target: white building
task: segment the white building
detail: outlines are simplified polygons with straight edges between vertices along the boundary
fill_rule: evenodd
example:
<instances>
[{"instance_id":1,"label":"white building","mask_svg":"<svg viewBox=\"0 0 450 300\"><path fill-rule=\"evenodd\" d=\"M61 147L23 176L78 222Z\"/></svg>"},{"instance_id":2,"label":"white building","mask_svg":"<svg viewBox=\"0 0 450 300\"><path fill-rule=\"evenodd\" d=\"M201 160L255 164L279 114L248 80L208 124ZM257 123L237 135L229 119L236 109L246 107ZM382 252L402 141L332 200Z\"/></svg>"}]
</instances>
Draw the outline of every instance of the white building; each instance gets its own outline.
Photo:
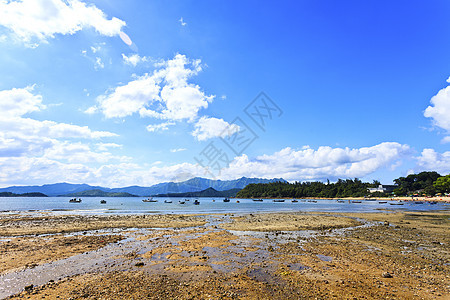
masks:
<instances>
[{"instance_id":1,"label":"white building","mask_svg":"<svg viewBox=\"0 0 450 300\"><path fill-rule=\"evenodd\" d=\"M393 192L394 189L398 187L394 185L379 185L378 187L374 188L368 188L369 192L372 193L376 192L389 193Z\"/></svg>"}]
</instances>

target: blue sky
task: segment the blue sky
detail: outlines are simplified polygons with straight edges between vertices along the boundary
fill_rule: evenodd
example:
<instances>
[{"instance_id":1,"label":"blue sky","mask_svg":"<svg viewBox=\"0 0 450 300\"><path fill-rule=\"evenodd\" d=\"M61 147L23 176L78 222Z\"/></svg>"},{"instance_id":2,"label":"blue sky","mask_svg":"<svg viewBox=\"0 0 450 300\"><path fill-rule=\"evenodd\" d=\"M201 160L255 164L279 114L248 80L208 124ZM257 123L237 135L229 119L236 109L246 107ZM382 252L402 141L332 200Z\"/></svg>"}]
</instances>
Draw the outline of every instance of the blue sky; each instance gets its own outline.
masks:
<instances>
[{"instance_id":1,"label":"blue sky","mask_svg":"<svg viewBox=\"0 0 450 300\"><path fill-rule=\"evenodd\" d=\"M279 3L268 1L194 1L30 0L18 1L0 0L0 109L4 116L0 123L0 186L54 183L63 181L108 186L147 185L197 176L221 179L245 177L283 178L290 181L319 180L356 177L371 181L376 179L386 183L412 172L435 170L443 174L450 174L450 88L447 80L450 76L449 1L286 1ZM249 112L259 107L265 123L260 128L245 109ZM263 91L272 101L258 97ZM278 108L267 115L267 107ZM237 141L248 141L239 146Z\"/></svg>"}]
</instances>

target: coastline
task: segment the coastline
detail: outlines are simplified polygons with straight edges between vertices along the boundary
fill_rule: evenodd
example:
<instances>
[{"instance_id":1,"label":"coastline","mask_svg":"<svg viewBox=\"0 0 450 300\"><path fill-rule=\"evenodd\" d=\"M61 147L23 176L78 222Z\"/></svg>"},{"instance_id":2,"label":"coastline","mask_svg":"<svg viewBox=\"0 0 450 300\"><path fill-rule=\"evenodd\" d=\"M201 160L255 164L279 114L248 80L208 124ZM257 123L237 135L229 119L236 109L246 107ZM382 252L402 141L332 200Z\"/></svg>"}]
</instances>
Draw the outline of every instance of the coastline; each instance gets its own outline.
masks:
<instances>
[{"instance_id":1,"label":"coastline","mask_svg":"<svg viewBox=\"0 0 450 300\"><path fill-rule=\"evenodd\" d=\"M448 210L424 212L332 213L322 212L307 213L301 212L199 215L91 216L31 216L27 213L0 217L0 250L2 254L0 261L0 276L17 281L17 286L9 292L0 289L0 297L41 299L45 297L67 299L132 298L165 299L169 298L188 299L248 299L353 298L444 299L449 296L449 272L450 214Z\"/></svg>"},{"instance_id":2,"label":"coastline","mask_svg":"<svg viewBox=\"0 0 450 300\"><path fill-rule=\"evenodd\" d=\"M450 197L448 196L436 197L438 196L432 197L425 197L422 196L418 197L375 197L371 198L361 197L346 197L338 198L316 197L307 197L297 198L285 197L275 198L276 199L301 199L332 200L361 200L374 199L384 201L392 200L397 201L412 202L416 201L429 202L437 202L450 203ZM265 199L270 200L274 198L254 197L256 199ZM237 199L244 199L242 198L234 198Z\"/></svg>"}]
</instances>

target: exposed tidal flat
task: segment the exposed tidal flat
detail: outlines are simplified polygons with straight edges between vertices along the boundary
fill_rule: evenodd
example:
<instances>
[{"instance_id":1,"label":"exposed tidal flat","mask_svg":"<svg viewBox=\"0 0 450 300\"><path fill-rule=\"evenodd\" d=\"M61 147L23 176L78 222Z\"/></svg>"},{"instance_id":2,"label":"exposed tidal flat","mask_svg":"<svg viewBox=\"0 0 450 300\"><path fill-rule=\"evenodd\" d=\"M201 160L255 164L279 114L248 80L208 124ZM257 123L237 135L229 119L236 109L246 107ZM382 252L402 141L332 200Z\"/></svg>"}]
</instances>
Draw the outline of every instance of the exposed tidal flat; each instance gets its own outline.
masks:
<instances>
[{"instance_id":1,"label":"exposed tidal flat","mask_svg":"<svg viewBox=\"0 0 450 300\"><path fill-rule=\"evenodd\" d=\"M447 299L450 295L450 223L448 210L423 211L397 211L376 212L282 212L207 214L171 214L67 215L37 212L10 212L0 214L0 298L22 299L280 299Z\"/></svg>"}]
</instances>

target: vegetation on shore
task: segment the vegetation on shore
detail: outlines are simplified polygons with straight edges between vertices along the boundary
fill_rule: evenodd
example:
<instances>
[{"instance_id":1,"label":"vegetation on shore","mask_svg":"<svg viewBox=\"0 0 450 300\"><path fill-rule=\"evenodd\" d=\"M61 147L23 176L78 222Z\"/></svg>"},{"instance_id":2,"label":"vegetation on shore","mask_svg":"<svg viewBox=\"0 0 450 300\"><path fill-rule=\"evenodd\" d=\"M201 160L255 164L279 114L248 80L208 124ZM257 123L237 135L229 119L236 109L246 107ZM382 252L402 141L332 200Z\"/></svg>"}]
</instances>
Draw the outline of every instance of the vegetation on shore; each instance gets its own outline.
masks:
<instances>
[{"instance_id":1,"label":"vegetation on shore","mask_svg":"<svg viewBox=\"0 0 450 300\"><path fill-rule=\"evenodd\" d=\"M48 196L42 193L38 192L25 193L19 194L14 193L10 192L0 192L0 197L48 197Z\"/></svg>"},{"instance_id":2,"label":"vegetation on shore","mask_svg":"<svg viewBox=\"0 0 450 300\"><path fill-rule=\"evenodd\" d=\"M284 182L278 182L262 184L249 184L242 190L237 193L237 197L242 198L302 198L307 197L330 198L361 197L367 196L382 197L389 197L393 195L400 196L407 196L416 194L433 196L440 192L441 194L450 192L450 175L442 176L436 172L422 172L418 174L412 174L405 177L401 177L394 180L396 187L393 193L388 193L376 192L371 194L368 189L379 186L380 182L376 181L372 183L362 181L358 179L338 179L336 183L310 182L296 182L292 183Z\"/></svg>"},{"instance_id":3,"label":"vegetation on shore","mask_svg":"<svg viewBox=\"0 0 450 300\"><path fill-rule=\"evenodd\" d=\"M94 189L92 190L88 190L80 192L72 193L63 195L61 196L72 197L138 197L138 196L125 192L106 192L98 189Z\"/></svg>"},{"instance_id":4,"label":"vegetation on shore","mask_svg":"<svg viewBox=\"0 0 450 300\"><path fill-rule=\"evenodd\" d=\"M153 195L153 197L235 197L236 195L241 189L235 188L237 189L231 189L222 191L218 191L211 187L204 190L196 192L176 193L170 193Z\"/></svg>"}]
</instances>

